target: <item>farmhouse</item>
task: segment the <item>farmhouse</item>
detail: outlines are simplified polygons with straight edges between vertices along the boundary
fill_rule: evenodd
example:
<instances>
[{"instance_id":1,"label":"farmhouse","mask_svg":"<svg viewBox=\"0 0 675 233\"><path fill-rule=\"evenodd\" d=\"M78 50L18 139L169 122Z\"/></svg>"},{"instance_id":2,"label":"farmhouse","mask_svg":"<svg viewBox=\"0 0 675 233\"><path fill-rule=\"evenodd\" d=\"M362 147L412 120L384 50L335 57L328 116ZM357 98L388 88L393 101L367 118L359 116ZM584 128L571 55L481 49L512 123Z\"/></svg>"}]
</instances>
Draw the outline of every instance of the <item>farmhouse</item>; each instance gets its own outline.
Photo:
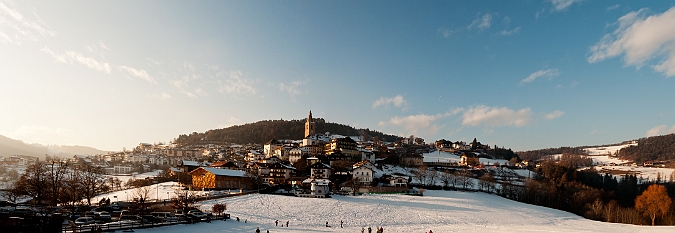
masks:
<instances>
[{"instance_id":1,"label":"farmhouse","mask_svg":"<svg viewBox=\"0 0 675 233\"><path fill-rule=\"evenodd\" d=\"M245 176L245 172L243 171L226 169L202 167L200 167L190 172L192 179L192 184L195 189L217 189L215 190L224 189L251 189L252 185L250 178Z\"/></svg>"}]
</instances>

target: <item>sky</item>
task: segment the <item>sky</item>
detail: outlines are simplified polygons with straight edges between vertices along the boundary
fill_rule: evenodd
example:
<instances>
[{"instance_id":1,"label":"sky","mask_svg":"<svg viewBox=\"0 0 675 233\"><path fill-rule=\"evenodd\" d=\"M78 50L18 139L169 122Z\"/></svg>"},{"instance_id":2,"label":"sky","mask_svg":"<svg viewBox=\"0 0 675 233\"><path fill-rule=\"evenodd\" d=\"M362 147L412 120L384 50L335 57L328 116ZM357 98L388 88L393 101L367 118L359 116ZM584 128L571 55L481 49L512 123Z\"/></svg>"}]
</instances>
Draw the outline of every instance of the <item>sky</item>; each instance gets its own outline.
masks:
<instances>
[{"instance_id":1,"label":"sky","mask_svg":"<svg viewBox=\"0 0 675 233\"><path fill-rule=\"evenodd\" d=\"M413 135L431 142L436 140L469 141L476 137L481 143L520 150L567 146L598 145L675 132L675 4L668 1L591 1L563 0L489 1L64 1L0 1L0 134L29 143L89 146L104 150L118 151L145 142L168 142L179 135L267 120L305 118L311 109L313 116L335 122L407 137Z\"/></svg>"}]
</instances>

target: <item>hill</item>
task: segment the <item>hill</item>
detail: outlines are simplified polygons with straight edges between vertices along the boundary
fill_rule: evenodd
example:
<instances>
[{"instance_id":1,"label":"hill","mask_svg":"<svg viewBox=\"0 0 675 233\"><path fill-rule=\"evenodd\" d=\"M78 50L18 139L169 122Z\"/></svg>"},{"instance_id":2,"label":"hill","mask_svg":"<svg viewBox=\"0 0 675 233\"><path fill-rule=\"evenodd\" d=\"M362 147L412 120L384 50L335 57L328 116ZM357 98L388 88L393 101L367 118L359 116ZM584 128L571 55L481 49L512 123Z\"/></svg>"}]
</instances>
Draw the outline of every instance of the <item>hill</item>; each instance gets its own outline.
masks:
<instances>
[{"instance_id":1,"label":"hill","mask_svg":"<svg viewBox=\"0 0 675 233\"><path fill-rule=\"evenodd\" d=\"M666 135L656 136L645 138L637 139L637 146L632 146L621 149L618 153L619 158L640 163L650 160L665 161L675 160L675 134L670 134Z\"/></svg>"},{"instance_id":2,"label":"hill","mask_svg":"<svg viewBox=\"0 0 675 233\"><path fill-rule=\"evenodd\" d=\"M61 157L69 157L78 154L85 154L87 155L104 154L108 152L100 150L95 148L84 146L76 146L50 145L46 146L39 144L26 144L25 142L0 135L0 156L22 155L33 156L44 159L46 155Z\"/></svg>"},{"instance_id":3,"label":"hill","mask_svg":"<svg viewBox=\"0 0 675 233\"><path fill-rule=\"evenodd\" d=\"M203 133L194 132L188 135L182 134L175 139L175 142L180 144L207 143L219 143L226 142L242 144L253 143L264 143L272 139L286 139L299 140L304 138L304 124L306 119L300 120L268 120L245 124L232 126L227 128L210 130ZM332 134L336 134L348 136L361 135L367 134L370 138L377 137L381 140L388 141L394 141L400 138L399 136L389 135L368 129L359 129L346 125L328 122L321 118L315 118L314 120L317 133L322 133L329 132Z\"/></svg>"}]
</instances>

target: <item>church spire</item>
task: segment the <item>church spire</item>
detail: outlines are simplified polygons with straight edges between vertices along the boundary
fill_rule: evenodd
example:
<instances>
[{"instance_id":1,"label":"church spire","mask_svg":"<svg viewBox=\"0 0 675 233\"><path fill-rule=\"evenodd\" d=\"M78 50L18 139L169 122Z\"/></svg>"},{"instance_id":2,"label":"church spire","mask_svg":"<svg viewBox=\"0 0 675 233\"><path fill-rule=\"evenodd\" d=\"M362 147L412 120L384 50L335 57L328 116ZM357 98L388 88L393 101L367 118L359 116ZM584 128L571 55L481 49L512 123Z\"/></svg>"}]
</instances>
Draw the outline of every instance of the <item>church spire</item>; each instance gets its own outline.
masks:
<instances>
[{"instance_id":1,"label":"church spire","mask_svg":"<svg viewBox=\"0 0 675 233\"><path fill-rule=\"evenodd\" d=\"M315 133L315 128L312 116L311 110L310 109L307 120L305 124L305 138L311 135L314 135Z\"/></svg>"}]
</instances>

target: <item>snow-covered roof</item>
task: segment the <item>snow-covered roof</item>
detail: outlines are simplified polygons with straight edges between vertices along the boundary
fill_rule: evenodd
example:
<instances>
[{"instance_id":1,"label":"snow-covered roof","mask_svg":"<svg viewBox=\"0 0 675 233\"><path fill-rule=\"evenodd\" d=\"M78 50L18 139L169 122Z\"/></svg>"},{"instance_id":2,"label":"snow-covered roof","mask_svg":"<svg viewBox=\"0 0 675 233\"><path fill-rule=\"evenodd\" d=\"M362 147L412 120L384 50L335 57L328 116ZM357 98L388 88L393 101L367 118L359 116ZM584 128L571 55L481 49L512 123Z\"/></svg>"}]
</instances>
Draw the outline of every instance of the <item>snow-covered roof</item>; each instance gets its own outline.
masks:
<instances>
[{"instance_id":1,"label":"snow-covered roof","mask_svg":"<svg viewBox=\"0 0 675 233\"><path fill-rule=\"evenodd\" d=\"M244 177L245 175L245 171L226 169L216 168L202 167L199 169L203 169L217 176L227 176L240 177Z\"/></svg>"},{"instance_id":2,"label":"snow-covered roof","mask_svg":"<svg viewBox=\"0 0 675 233\"><path fill-rule=\"evenodd\" d=\"M194 161L190 161L184 160L182 161L183 165L188 166L199 166L199 162Z\"/></svg>"},{"instance_id":3,"label":"snow-covered roof","mask_svg":"<svg viewBox=\"0 0 675 233\"><path fill-rule=\"evenodd\" d=\"M302 183L306 184L314 182L315 183L318 185L329 185L330 181L331 180L325 179L313 179L309 178L304 180L303 181Z\"/></svg>"}]
</instances>

